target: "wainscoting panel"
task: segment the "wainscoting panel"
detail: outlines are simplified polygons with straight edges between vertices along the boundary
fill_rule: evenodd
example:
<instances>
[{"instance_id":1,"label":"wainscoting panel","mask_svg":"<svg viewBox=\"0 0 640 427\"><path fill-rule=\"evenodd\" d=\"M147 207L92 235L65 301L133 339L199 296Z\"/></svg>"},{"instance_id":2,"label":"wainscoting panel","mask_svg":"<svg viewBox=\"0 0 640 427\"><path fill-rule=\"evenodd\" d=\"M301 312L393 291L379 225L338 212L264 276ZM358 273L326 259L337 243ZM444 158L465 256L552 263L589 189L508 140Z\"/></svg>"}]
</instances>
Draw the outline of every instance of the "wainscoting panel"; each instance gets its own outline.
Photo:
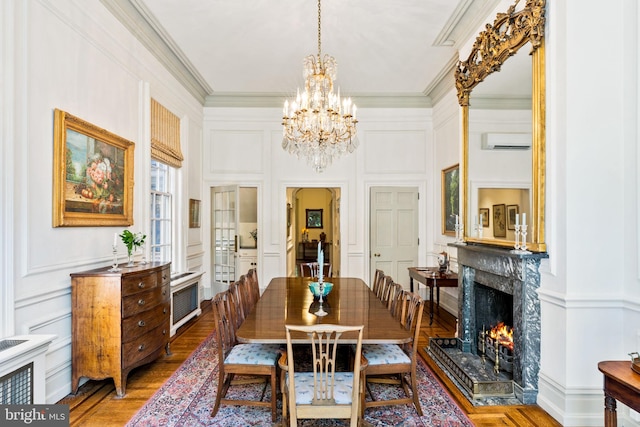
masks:
<instances>
[{"instance_id":1,"label":"wainscoting panel","mask_svg":"<svg viewBox=\"0 0 640 427\"><path fill-rule=\"evenodd\" d=\"M364 136L360 136L362 144L359 148L364 151L366 173L386 174L395 173L425 173L426 148L427 135L425 130L410 130L406 131L398 130L389 131L383 130L370 130L364 132Z\"/></svg>"},{"instance_id":2,"label":"wainscoting panel","mask_svg":"<svg viewBox=\"0 0 640 427\"><path fill-rule=\"evenodd\" d=\"M212 130L210 134L211 147L209 153L209 173L259 173L263 172L263 161L262 150L264 142L264 132L260 130L259 131L247 130Z\"/></svg>"}]
</instances>

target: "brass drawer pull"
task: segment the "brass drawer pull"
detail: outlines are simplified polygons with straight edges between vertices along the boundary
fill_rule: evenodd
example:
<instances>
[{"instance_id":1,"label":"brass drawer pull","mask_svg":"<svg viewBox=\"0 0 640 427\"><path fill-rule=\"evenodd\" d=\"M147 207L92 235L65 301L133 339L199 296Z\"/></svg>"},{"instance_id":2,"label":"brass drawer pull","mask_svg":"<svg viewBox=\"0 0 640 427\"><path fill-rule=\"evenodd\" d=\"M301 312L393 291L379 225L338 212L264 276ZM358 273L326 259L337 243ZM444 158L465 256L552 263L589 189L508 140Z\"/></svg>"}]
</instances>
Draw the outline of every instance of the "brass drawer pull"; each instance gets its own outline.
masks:
<instances>
[{"instance_id":1,"label":"brass drawer pull","mask_svg":"<svg viewBox=\"0 0 640 427\"><path fill-rule=\"evenodd\" d=\"M163 310L163 314L166 314L167 310L165 307Z\"/></svg>"},{"instance_id":2,"label":"brass drawer pull","mask_svg":"<svg viewBox=\"0 0 640 427\"><path fill-rule=\"evenodd\" d=\"M146 324L144 320L140 320L138 323L139 328L140 327L144 327Z\"/></svg>"},{"instance_id":3,"label":"brass drawer pull","mask_svg":"<svg viewBox=\"0 0 640 427\"><path fill-rule=\"evenodd\" d=\"M163 290L162 294L165 295L167 294L167 290L165 290L167 289Z\"/></svg>"},{"instance_id":4,"label":"brass drawer pull","mask_svg":"<svg viewBox=\"0 0 640 427\"><path fill-rule=\"evenodd\" d=\"M138 287L138 288L143 289L145 287L145 283L143 282L139 282Z\"/></svg>"},{"instance_id":5,"label":"brass drawer pull","mask_svg":"<svg viewBox=\"0 0 640 427\"><path fill-rule=\"evenodd\" d=\"M144 344L140 344L138 347L138 351L143 351L145 349L145 345Z\"/></svg>"},{"instance_id":6,"label":"brass drawer pull","mask_svg":"<svg viewBox=\"0 0 640 427\"><path fill-rule=\"evenodd\" d=\"M145 300L143 299L141 299L138 301L138 306L139 304L141 306L145 304Z\"/></svg>"},{"instance_id":7,"label":"brass drawer pull","mask_svg":"<svg viewBox=\"0 0 640 427\"><path fill-rule=\"evenodd\" d=\"M162 331L163 335L166 335L166 329L163 329L163 333Z\"/></svg>"}]
</instances>

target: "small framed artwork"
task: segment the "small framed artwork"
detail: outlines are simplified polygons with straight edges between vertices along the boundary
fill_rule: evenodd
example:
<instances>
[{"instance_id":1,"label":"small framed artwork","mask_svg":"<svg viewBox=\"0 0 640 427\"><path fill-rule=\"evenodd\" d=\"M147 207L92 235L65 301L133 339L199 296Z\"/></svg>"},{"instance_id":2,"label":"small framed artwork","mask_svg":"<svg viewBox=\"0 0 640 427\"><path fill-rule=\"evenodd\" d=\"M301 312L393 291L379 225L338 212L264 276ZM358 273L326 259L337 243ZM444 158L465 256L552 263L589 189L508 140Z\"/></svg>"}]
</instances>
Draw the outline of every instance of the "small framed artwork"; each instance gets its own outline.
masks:
<instances>
[{"instance_id":1,"label":"small framed artwork","mask_svg":"<svg viewBox=\"0 0 640 427\"><path fill-rule=\"evenodd\" d=\"M88 226L129 226L133 224L133 195L134 143L63 111L56 109L54 113L53 197L53 227Z\"/></svg>"},{"instance_id":2,"label":"small framed artwork","mask_svg":"<svg viewBox=\"0 0 640 427\"><path fill-rule=\"evenodd\" d=\"M505 204L497 204L493 206L493 233L494 237L506 237L506 219Z\"/></svg>"},{"instance_id":3,"label":"small framed artwork","mask_svg":"<svg viewBox=\"0 0 640 427\"><path fill-rule=\"evenodd\" d=\"M508 205L507 208L507 229L510 230L515 230L516 218L519 213L519 206L517 205Z\"/></svg>"},{"instance_id":4,"label":"small framed artwork","mask_svg":"<svg viewBox=\"0 0 640 427\"><path fill-rule=\"evenodd\" d=\"M479 213L478 211L479 218L482 218L482 226L485 227L489 227L490 223L489 218L489 208L479 208Z\"/></svg>"},{"instance_id":5,"label":"small framed artwork","mask_svg":"<svg viewBox=\"0 0 640 427\"><path fill-rule=\"evenodd\" d=\"M323 209L306 209L306 228L323 228Z\"/></svg>"},{"instance_id":6,"label":"small framed artwork","mask_svg":"<svg viewBox=\"0 0 640 427\"><path fill-rule=\"evenodd\" d=\"M189 199L189 228L200 228L200 207L201 201L196 199Z\"/></svg>"},{"instance_id":7,"label":"small framed artwork","mask_svg":"<svg viewBox=\"0 0 640 427\"><path fill-rule=\"evenodd\" d=\"M457 164L442 170L441 182L442 186L441 191L442 202L441 200L442 220L442 234L447 235L455 235L455 228L456 218L459 214L459 164Z\"/></svg>"}]
</instances>

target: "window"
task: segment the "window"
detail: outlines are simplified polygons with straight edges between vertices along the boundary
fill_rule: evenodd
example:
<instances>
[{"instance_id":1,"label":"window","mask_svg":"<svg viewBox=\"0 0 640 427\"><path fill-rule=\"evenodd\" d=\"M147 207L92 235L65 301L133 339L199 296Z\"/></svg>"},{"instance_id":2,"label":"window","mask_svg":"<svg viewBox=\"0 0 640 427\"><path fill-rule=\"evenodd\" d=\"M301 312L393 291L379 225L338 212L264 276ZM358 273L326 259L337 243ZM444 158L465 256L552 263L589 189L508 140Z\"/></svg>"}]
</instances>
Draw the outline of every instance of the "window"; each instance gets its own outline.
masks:
<instances>
[{"instance_id":1,"label":"window","mask_svg":"<svg viewBox=\"0 0 640 427\"><path fill-rule=\"evenodd\" d=\"M161 162L152 159L151 164L151 192L150 255L151 261L156 262L168 262L172 260L172 243L173 229L172 225L173 211L173 197L175 177L175 168L169 166Z\"/></svg>"}]
</instances>

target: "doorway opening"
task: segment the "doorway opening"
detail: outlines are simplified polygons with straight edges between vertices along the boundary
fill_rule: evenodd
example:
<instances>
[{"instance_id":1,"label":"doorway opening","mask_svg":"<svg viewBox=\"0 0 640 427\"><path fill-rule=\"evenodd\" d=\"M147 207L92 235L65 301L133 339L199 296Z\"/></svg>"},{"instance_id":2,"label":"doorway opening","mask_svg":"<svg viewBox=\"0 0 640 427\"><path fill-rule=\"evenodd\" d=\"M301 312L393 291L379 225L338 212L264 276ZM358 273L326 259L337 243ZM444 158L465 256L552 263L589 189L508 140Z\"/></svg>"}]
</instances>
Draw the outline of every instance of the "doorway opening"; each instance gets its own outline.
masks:
<instances>
[{"instance_id":1,"label":"doorway opening","mask_svg":"<svg viewBox=\"0 0 640 427\"><path fill-rule=\"evenodd\" d=\"M287 276L292 277L298 276L300 262L317 262L318 243L324 251L325 263L331 263L332 277L340 276L340 188L316 188L288 187L287 192L287 251L286 264Z\"/></svg>"}]
</instances>

